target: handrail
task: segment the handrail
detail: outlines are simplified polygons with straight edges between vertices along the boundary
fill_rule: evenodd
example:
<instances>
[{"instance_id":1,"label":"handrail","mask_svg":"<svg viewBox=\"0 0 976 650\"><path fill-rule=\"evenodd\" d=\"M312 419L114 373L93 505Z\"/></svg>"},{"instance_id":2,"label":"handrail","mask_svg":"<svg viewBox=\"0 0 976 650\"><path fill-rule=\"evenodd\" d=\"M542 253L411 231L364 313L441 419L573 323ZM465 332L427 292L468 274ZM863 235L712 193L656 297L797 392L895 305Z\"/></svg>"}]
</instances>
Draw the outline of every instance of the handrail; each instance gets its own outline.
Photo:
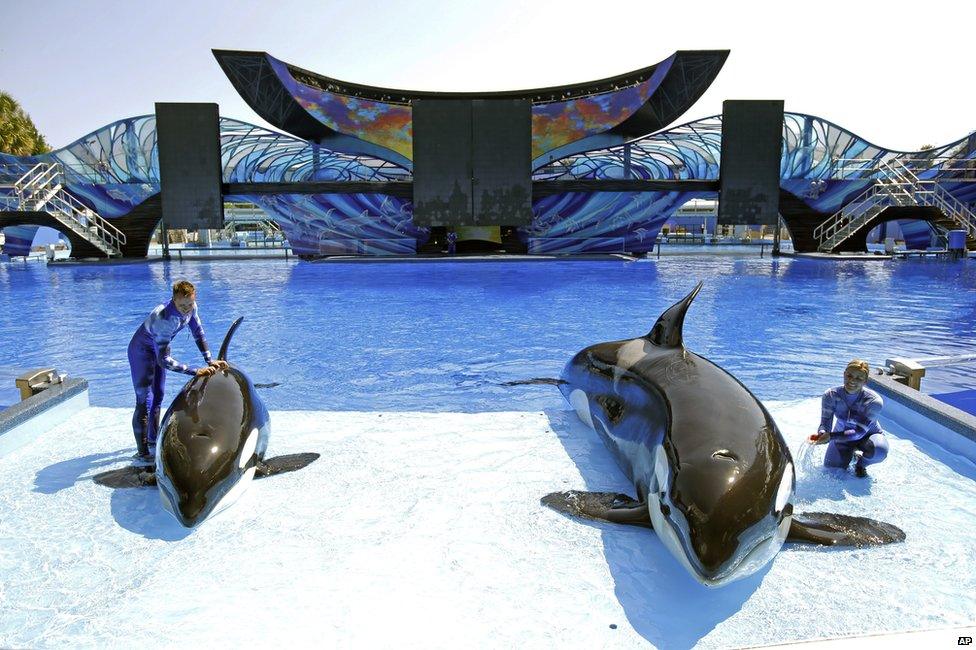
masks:
<instances>
[{"instance_id":1,"label":"handrail","mask_svg":"<svg viewBox=\"0 0 976 650\"><path fill-rule=\"evenodd\" d=\"M205 251L210 252L215 251L224 252L231 256L238 256L242 257L249 254L253 255L255 251L284 251L284 256L287 260L293 250L289 243L279 246L256 246L244 248L210 247L170 248L170 256L176 254L179 261L183 262L183 254L186 253L188 258L199 257L214 259L215 256L194 255L199 251ZM271 255L261 255L261 257L274 257ZM189 253L195 253L190 256Z\"/></svg>"},{"instance_id":2,"label":"handrail","mask_svg":"<svg viewBox=\"0 0 976 650\"><path fill-rule=\"evenodd\" d=\"M60 163L38 163L18 178L13 187L14 195L5 197L5 202L10 203L16 201L15 208L37 210L41 210L47 206L53 209L48 211L59 221L89 241L109 256L121 254L121 249L127 242L126 235L115 226L67 192L63 190L60 179L62 172Z\"/></svg>"},{"instance_id":3,"label":"handrail","mask_svg":"<svg viewBox=\"0 0 976 650\"><path fill-rule=\"evenodd\" d=\"M46 173L53 171L57 171L56 165L45 163L37 163L14 182L14 187L18 194L22 194L25 188L35 183L37 179L41 177Z\"/></svg>"},{"instance_id":4,"label":"handrail","mask_svg":"<svg viewBox=\"0 0 976 650\"><path fill-rule=\"evenodd\" d=\"M872 185L864 191L840 210L814 229L814 236L822 242L833 237L837 232L853 222L860 213L866 211L876 203L870 200L879 194L878 185Z\"/></svg>"},{"instance_id":5,"label":"handrail","mask_svg":"<svg viewBox=\"0 0 976 650\"><path fill-rule=\"evenodd\" d=\"M840 159L836 161L841 171L851 164L858 167L857 171L871 177L877 175L873 183L854 199L814 229L813 236L819 240L819 250L831 250L848 236L889 205L922 205L936 207L948 218L965 229L969 237L976 238L976 216L965 204L939 185L935 179L921 180L911 168L901 159L895 158L878 162L868 159Z\"/></svg>"},{"instance_id":6,"label":"handrail","mask_svg":"<svg viewBox=\"0 0 976 650\"><path fill-rule=\"evenodd\" d=\"M915 173L936 170L940 172L970 172L971 178L950 178L942 180L976 180L976 158L943 157L930 158L918 157L892 157L886 160L879 161L872 158L838 158L831 161L826 178L839 179L854 179L867 180L875 177L884 171L879 167L888 164L897 163Z\"/></svg>"},{"instance_id":7,"label":"handrail","mask_svg":"<svg viewBox=\"0 0 976 650\"><path fill-rule=\"evenodd\" d=\"M74 222L84 229L95 234L100 239L118 251L127 243L126 235L115 226L66 192L60 192L50 201L54 204L62 203L64 210L70 216Z\"/></svg>"},{"instance_id":8,"label":"handrail","mask_svg":"<svg viewBox=\"0 0 976 650\"><path fill-rule=\"evenodd\" d=\"M934 157L932 158L900 158L899 160L907 166L919 169L930 170L937 168L939 172L970 172L970 178L952 178L947 180L957 181L962 180L976 180L976 158Z\"/></svg>"}]
</instances>

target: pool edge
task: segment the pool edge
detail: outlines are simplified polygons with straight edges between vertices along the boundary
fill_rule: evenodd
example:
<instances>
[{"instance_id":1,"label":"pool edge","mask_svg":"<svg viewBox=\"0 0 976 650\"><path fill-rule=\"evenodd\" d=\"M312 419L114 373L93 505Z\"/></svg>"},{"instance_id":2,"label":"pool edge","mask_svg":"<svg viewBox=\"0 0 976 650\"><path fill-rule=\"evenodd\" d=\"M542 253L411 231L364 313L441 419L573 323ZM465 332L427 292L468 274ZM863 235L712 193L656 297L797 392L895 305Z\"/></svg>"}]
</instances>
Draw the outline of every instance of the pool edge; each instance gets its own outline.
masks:
<instances>
[{"instance_id":1,"label":"pool edge","mask_svg":"<svg viewBox=\"0 0 976 650\"><path fill-rule=\"evenodd\" d=\"M0 458L24 445L51 428L63 422L79 411L89 407L88 381L82 378L75 378L56 385L11 406L0 412Z\"/></svg>"},{"instance_id":2,"label":"pool edge","mask_svg":"<svg viewBox=\"0 0 976 650\"><path fill-rule=\"evenodd\" d=\"M910 431L976 463L976 417L968 413L911 388L886 375L873 375L868 382L868 386L879 393L885 401L883 412L884 417L890 418Z\"/></svg>"}]
</instances>

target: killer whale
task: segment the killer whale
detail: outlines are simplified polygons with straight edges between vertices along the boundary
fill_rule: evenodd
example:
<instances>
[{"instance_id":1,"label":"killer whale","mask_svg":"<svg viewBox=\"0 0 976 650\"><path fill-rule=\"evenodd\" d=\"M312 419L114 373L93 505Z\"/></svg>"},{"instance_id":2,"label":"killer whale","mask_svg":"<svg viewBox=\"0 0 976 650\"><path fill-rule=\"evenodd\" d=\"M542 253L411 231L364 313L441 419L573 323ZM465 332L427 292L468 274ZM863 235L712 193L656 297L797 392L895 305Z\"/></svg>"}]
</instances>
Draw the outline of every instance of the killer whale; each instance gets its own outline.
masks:
<instances>
[{"instance_id":1,"label":"killer whale","mask_svg":"<svg viewBox=\"0 0 976 650\"><path fill-rule=\"evenodd\" d=\"M670 553L703 585L717 587L749 575L766 565L787 541L829 545L866 545L904 541L904 533L893 525L864 518L826 513L794 514L795 470L790 450L767 409L739 380L717 365L685 348L683 341L683 323L689 306L702 288L701 282L684 298L665 311L648 334L634 339L595 344L579 352L565 365L558 387L582 421L598 433L636 489L638 501L616 493L559 492L543 496L542 504L577 516L652 527Z\"/></svg>"},{"instance_id":2,"label":"killer whale","mask_svg":"<svg viewBox=\"0 0 976 650\"><path fill-rule=\"evenodd\" d=\"M166 411L159 431L154 468L128 467L94 476L95 482L112 487L158 486L162 505L183 527L192 528L216 512L232 504L246 489L253 479L302 468L319 457L316 453L293 454L265 460L270 432L270 416L252 381L240 368L229 363L227 368L207 377L194 377L187 382ZM243 320L242 316L232 324L225 336L217 358L226 361L230 341Z\"/></svg>"}]
</instances>

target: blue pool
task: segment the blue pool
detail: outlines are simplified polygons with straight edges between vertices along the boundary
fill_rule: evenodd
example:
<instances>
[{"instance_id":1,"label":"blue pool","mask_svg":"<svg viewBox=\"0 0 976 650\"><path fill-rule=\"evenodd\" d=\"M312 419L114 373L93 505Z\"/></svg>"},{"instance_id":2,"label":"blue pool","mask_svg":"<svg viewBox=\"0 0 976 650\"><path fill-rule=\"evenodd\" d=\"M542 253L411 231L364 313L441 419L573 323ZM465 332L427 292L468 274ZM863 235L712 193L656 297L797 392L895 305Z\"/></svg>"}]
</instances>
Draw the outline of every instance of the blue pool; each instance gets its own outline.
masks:
<instances>
[{"instance_id":1,"label":"blue pool","mask_svg":"<svg viewBox=\"0 0 976 650\"><path fill-rule=\"evenodd\" d=\"M274 642L294 645L459 647L473 643L503 646L726 648L930 629L946 630L975 623L972 529L976 499L976 452L959 455L884 417L892 453L864 479L823 467L824 448L804 444L821 411L819 397L851 357L928 356L976 349L976 265L930 261L836 263L803 259L772 260L749 255L670 256L648 261L320 263L273 260L56 266L0 264L0 386L11 387L18 370L48 364L90 380L93 404L0 460L0 647L124 647L136 636L169 646ZM539 505L540 495L561 489L632 490L601 439L572 412L551 385L503 386L508 381L557 375L570 355L592 342L645 334L660 312L702 279L706 282L685 323L685 343L733 372L764 400L795 456L798 512L838 512L891 522L906 531L906 543L876 548L838 549L789 545L761 572L715 591L693 582L650 530L569 519ZM191 532L175 523L152 490L110 490L92 482L93 474L127 465L133 450L126 343L150 307L167 298L170 283L184 277L198 284L201 314L214 350L236 315L247 317L229 353L259 384L273 417L270 455L317 451L324 456L302 471L256 482L239 503ZM973 385L964 366L930 373L922 385L931 392L950 393ZM199 353L185 332L173 347L178 359L195 363ZM248 626L226 613L227 603L248 615ZM169 398L183 378L170 374Z\"/></svg>"},{"instance_id":2,"label":"blue pool","mask_svg":"<svg viewBox=\"0 0 976 650\"><path fill-rule=\"evenodd\" d=\"M814 396L838 382L845 362L856 356L881 364L887 357L955 354L976 351L976 265L929 260L828 262L819 260L761 258L752 253L728 256L672 256L640 261L341 263L305 263L292 260L190 262L46 267L37 263L0 263L0 404L16 401L12 379L26 367L49 365L90 380L92 403L102 406L128 406L133 400L125 353L128 338L153 306L167 299L171 282L184 277L198 284L200 310L212 349L217 350L228 325L239 315L247 317L229 354L260 383L281 385L263 390L270 409L486 411L562 407L561 397L550 386L504 387L503 381L556 376L571 355L592 342L632 337L648 331L661 311L702 280L706 283L685 324L686 345L730 370L763 399L796 399ZM931 370L922 385L926 392L944 394L972 387L971 366ZM181 333L173 345L176 358L196 364L200 357L188 333ZM170 373L170 385L181 380Z\"/></svg>"}]
</instances>

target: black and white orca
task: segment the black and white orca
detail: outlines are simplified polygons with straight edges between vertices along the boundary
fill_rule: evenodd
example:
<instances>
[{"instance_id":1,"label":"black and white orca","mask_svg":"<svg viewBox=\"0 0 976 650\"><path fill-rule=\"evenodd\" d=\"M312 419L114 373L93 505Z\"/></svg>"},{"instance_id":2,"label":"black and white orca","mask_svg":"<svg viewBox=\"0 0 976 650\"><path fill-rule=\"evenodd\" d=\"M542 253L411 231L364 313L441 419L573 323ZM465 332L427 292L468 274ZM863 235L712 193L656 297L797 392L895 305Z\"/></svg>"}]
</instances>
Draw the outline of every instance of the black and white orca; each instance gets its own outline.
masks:
<instances>
[{"instance_id":1,"label":"black and white orca","mask_svg":"<svg viewBox=\"0 0 976 650\"><path fill-rule=\"evenodd\" d=\"M599 434L635 487L638 501L619 494L576 492L553 493L543 498L543 503L563 512L620 523L651 526L672 555L703 585L719 586L754 573L770 561L786 541L834 545L865 545L903 541L904 533L895 526L863 518L823 513L794 514L795 471L791 452L772 417L760 401L729 372L684 347L682 332L686 311L702 287L701 282L686 297L665 311L648 334L634 339L594 344L575 355L565 368L557 385L582 420Z\"/></svg>"},{"instance_id":2,"label":"black and white orca","mask_svg":"<svg viewBox=\"0 0 976 650\"><path fill-rule=\"evenodd\" d=\"M194 527L211 515L231 505L247 489L252 479L302 468L319 457L316 453L295 454L264 460L270 433L270 416L253 383L246 373L232 364L212 376L191 378L174 399L163 418L157 442L154 471L131 467L104 473L95 477L96 482L113 487L158 486L162 505L186 528ZM229 343L243 319L239 318L229 328L217 358L226 361Z\"/></svg>"}]
</instances>

